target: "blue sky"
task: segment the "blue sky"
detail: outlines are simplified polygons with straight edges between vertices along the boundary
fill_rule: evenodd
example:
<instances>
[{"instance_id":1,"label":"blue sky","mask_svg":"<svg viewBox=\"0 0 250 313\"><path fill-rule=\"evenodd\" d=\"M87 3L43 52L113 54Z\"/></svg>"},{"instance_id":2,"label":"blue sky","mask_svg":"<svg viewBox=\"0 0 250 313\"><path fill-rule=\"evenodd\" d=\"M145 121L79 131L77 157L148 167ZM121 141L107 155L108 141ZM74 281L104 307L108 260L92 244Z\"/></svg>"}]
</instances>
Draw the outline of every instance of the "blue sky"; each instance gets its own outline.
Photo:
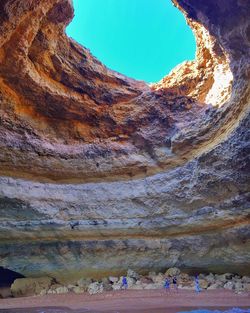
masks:
<instances>
[{"instance_id":1,"label":"blue sky","mask_svg":"<svg viewBox=\"0 0 250 313\"><path fill-rule=\"evenodd\" d=\"M103 63L110 68L130 77L149 82L157 82L177 65L185 60L190 60L194 59L196 46L194 36L191 30L187 25L182 13L173 6L170 0L73 0L75 11L75 16L73 20L66 30L67 34L86 47L90 49L91 53L95 56Z\"/></svg>"}]
</instances>

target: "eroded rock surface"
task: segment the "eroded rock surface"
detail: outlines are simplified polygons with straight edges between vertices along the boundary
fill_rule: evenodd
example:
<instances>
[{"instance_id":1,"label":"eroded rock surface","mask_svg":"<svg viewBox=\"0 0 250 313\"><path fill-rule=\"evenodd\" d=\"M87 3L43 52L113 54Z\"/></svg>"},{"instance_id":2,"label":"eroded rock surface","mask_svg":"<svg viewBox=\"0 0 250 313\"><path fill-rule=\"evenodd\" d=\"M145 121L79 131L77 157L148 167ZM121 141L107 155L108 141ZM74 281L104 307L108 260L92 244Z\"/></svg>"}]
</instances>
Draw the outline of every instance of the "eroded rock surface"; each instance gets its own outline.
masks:
<instances>
[{"instance_id":1,"label":"eroded rock surface","mask_svg":"<svg viewBox=\"0 0 250 313\"><path fill-rule=\"evenodd\" d=\"M66 36L63 30L73 17L73 7L69 0L5 0L0 3L0 242L1 265L26 275L83 276L100 276L125 270L132 264L136 270L160 269L175 266L185 269L196 268L221 272L250 272L249 147L249 74L250 28L248 14L250 7L248 1L223 0L209 1L176 0L175 4L182 10L197 39L197 60L182 63L158 83L151 86L124 76L108 69L92 56L90 52Z\"/></svg>"}]
</instances>

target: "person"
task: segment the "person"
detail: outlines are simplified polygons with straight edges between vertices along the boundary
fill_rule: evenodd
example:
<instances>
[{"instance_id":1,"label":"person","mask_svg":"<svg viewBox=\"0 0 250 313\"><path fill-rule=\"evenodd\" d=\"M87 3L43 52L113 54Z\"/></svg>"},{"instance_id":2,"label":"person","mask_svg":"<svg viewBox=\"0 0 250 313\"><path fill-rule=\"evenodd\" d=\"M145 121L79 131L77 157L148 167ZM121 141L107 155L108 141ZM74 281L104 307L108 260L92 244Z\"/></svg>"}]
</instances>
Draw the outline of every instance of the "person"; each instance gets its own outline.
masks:
<instances>
[{"instance_id":1,"label":"person","mask_svg":"<svg viewBox=\"0 0 250 313\"><path fill-rule=\"evenodd\" d=\"M124 275L122 279L122 284L121 288L125 289L129 288L128 287L127 279Z\"/></svg>"},{"instance_id":2,"label":"person","mask_svg":"<svg viewBox=\"0 0 250 313\"><path fill-rule=\"evenodd\" d=\"M175 275L173 278L173 284L174 288L178 293L178 288L177 279Z\"/></svg>"},{"instance_id":3,"label":"person","mask_svg":"<svg viewBox=\"0 0 250 313\"><path fill-rule=\"evenodd\" d=\"M167 292L171 291L170 290L170 282L168 278L165 279L164 287Z\"/></svg>"},{"instance_id":4,"label":"person","mask_svg":"<svg viewBox=\"0 0 250 313\"><path fill-rule=\"evenodd\" d=\"M200 293L201 289L200 288L198 276L196 273L195 278L195 289L196 293Z\"/></svg>"}]
</instances>

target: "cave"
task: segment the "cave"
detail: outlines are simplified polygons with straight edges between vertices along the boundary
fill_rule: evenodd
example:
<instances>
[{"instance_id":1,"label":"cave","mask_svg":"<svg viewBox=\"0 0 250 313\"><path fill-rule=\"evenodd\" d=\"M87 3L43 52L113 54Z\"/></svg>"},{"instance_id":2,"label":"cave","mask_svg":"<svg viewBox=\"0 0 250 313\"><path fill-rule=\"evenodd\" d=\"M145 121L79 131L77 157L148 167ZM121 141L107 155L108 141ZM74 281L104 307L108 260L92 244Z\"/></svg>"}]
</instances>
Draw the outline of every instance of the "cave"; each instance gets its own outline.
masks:
<instances>
[{"instance_id":1,"label":"cave","mask_svg":"<svg viewBox=\"0 0 250 313\"><path fill-rule=\"evenodd\" d=\"M14 280L19 278L23 278L25 277L21 274L14 271L10 270L6 268L0 267L0 288L5 287L10 287Z\"/></svg>"},{"instance_id":2,"label":"cave","mask_svg":"<svg viewBox=\"0 0 250 313\"><path fill-rule=\"evenodd\" d=\"M75 14L70 0L11 0L5 0L0 3L0 248L1 265L28 277L49 276L62 280L77 277L98 277L122 273L130 267L141 273L151 270L157 271L175 266L185 271L202 271L206 272L250 274L249 147L249 19L247 14L250 8L248 1L222 0L173 0L174 4L181 10L195 35L197 45L196 60L182 63L154 85L135 80L109 69L92 55L90 51L68 37L64 30Z\"/></svg>"}]
</instances>

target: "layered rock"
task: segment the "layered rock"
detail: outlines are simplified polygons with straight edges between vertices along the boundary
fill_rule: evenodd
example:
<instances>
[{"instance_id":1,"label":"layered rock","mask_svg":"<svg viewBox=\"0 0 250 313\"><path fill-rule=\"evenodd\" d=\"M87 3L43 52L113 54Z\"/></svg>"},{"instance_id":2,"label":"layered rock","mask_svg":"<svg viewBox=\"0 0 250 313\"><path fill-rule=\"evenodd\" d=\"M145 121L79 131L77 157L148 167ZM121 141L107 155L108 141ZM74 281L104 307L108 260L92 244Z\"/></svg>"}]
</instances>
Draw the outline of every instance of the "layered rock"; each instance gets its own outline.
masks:
<instances>
[{"instance_id":1,"label":"layered rock","mask_svg":"<svg viewBox=\"0 0 250 313\"><path fill-rule=\"evenodd\" d=\"M196 61L181 64L158 83L150 86L143 82L139 82L108 69L92 56L90 52L65 35L65 28L73 16L73 7L69 0L15 1L3 0L0 5L0 175L0 247L1 265L29 276L52 275L57 277L90 276L123 271L131 265L137 270L160 269L175 265L188 270L195 268L220 272L249 272L250 265L249 154L249 72L250 28L247 12L250 8L248 2L228 0L208 1L176 0L175 4L182 10L197 39Z\"/></svg>"}]
</instances>

